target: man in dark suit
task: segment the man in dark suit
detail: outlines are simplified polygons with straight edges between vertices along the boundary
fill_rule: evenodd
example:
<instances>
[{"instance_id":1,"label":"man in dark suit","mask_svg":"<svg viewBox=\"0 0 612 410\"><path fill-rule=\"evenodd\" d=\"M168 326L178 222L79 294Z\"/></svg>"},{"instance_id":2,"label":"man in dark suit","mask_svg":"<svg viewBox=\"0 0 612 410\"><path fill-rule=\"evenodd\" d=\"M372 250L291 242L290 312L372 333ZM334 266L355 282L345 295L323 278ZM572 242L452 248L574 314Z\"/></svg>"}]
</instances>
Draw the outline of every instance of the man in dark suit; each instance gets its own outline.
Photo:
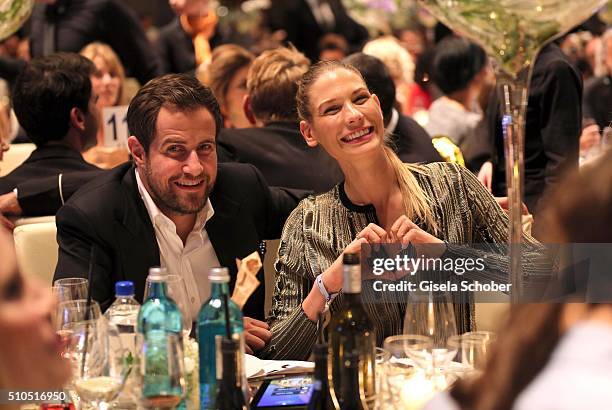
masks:
<instances>
[{"instance_id":1,"label":"man in dark suit","mask_svg":"<svg viewBox=\"0 0 612 410\"><path fill-rule=\"evenodd\" d=\"M81 188L57 213L59 259L54 278L85 276L93 253L93 297L105 308L113 301L113 284L120 280L132 280L135 285L137 299L142 300L148 267L160 265L183 277L187 288L189 308L193 318L209 294L208 269L215 266L228 266L232 279L229 287L233 289L236 278L235 258L242 258L259 249L262 240L278 238L285 220L297 203L297 198L285 196L269 189L260 173L253 166L238 164L222 164L217 168L216 137L222 121L218 105L210 89L200 84L195 78L183 75L167 75L151 81L141 89L131 102L127 117L130 134L128 145L135 163L121 165ZM270 335L264 322L248 319L246 323L246 342L255 350L264 347ZM246 316L264 319L264 278L261 270L257 275L262 284L248 300L243 310Z\"/></svg>"},{"instance_id":2,"label":"man in dark suit","mask_svg":"<svg viewBox=\"0 0 612 410\"><path fill-rule=\"evenodd\" d=\"M285 42L290 42L299 50L305 53L311 61L318 61L318 41L327 33L337 33L344 37L353 51L359 49L368 38L368 30L351 18L344 7L341 0L272 0L271 5L267 12L268 23L272 30L283 30L286 34Z\"/></svg>"},{"instance_id":3,"label":"man in dark suit","mask_svg":"<svg viewBox=\"0 0 612 410\"><path fill-rule=\"evenodd\" d=\"M21 182L62 172L95 170L99 168L84 161L81 153L95 144L99 113L95 103L97 98L92 92L90 76L95 70L94 65L87 59L76 54L59 53L33 60L25 68L17 79L13 93L13 105L17 118L31 140L37 147L26 161L0 180L0 194L4 194L13 190Z\"/></svg>"},{"instance_id":4,"label":"man in dark suit","mask_svg":"<svg viewBox=\"0 0 612 410\"><path fill-rule=\"evenodd\" d=\"M326 192L343 178L336 161L332 158L320 147L309 148L300 132L296 104L297 82L309 68L309 61L304 55L293 48L282 48L266 51L255 59L247 75L247 96L244 104L246 116L254 127L250 128L222 130L219 139L219 145L228 151L232 160L255 165L263 174L270 185L312 190L316 193Z\"/></svg>"},{"instance_id":5,"label":"man in dark suit","mask_svg":"<svg viewBox=\"0 0 612 410\"><path fill-rule=\"evenodd\" d=\"M390 139L389 143L402 161L407 163L424 162L443 162L442 158L434 147L428 134L415 120L398 112L394 107L396 99L395 95L396 91L393 80L383 62L378 58L361 53L355 53L342 60L359 70L371 92L377 95L381 104L386 132Z\"/></svg>"}]
</instances>

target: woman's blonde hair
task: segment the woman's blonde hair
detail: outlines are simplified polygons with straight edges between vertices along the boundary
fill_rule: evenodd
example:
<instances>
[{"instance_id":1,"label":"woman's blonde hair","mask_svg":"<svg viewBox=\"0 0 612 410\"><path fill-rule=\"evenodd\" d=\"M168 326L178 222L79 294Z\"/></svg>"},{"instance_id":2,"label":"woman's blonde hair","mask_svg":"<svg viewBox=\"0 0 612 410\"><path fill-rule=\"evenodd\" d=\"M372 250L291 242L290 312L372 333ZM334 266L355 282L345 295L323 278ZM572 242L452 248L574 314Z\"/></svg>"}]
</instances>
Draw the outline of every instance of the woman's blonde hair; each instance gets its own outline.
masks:
<instances>
[{"instance_id":1,"label":"woman's blonde hair","mask_svg":"<svg viewBox=\"0 0 612 410\"><path fill-rule=\"evenodd\" d=\"M99 57L103 59L108 67L109 72L120 79L120 84L118 98L116 104L121 104L123 92L123 87L125 79L125 70L118 56L109 45L99 42L94 42L85 46L79 53L93 62L95 57Z\"/></svg>"},{"instance_id":2,"label":"woman's blonde hair","mask_svg":"<svg viewBox=\"0 0 612 410\"><path fill-rule=\"evenodd\" d=\"M425 223L431 229L430 233L435 234L438 230L438 226L431 207L431 201L425 194L419 185L412 171L420 172L417 166L404 163L401 160L389 146L385 145L384 151L396 175L402 196L405 213L411 219L417 218ZM344 69L354 73L361 78L365 85L363 77L359 71L353 66L337 61L323 61L314 65L304 74L299 82L297 96L296 95L298 113L300 118L305 121L312 121L312 116L309 93L312 86L321 75L328 72L340 69Z\"/></svg>"},{"instance_id":3,"label":"woman's blonde hair","mask_svg":"<svg viewBox=\"0 0 612 410\"><path fill-rule=\"evenodd\" d=\"M366 43L362 51L365 54L370 55L379 59L385 64L396 84L400 83L409 84L414 83L414 77L415 65L412 58L408 52L394 36L384 36Z\"/></svg>"}]
</instances>

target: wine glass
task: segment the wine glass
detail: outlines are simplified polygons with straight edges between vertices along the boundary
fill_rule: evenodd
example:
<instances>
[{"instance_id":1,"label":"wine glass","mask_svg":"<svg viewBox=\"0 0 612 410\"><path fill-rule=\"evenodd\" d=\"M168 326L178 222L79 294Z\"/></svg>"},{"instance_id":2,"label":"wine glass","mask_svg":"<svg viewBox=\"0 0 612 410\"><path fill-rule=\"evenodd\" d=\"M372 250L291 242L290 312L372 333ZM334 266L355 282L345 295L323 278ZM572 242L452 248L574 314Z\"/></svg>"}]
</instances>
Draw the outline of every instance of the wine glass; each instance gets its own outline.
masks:
<instances>
[{"instance_id":1,"label":"wine glass","mask_svg":"<svg viewBox=\"0 0 612 410\"><path fill-rule=\"evenodd\" d=\"M183 278L179 275L173 274L169 274L166 276L167 296L175 302L181 312L182 320L183 336L186 337L191 333L193 322L188 295L187 294L185 282ZM144 297L145 301L148 297L151 284L147 277Z\"/></svg>"},{"instance_id":2,"label":"wine glass","mask_svg":"<svg viewBox=\"0 0 612 410\"><path fill-rule=\"evenodd\" d=\"M60 302L53 315L52 322L57 334L59 335L62 340L64 346L66 346L67 342L71 335L70 324L81 322L88 320L93 320L98 319L102 316L99 304L95 301L90 301L89 306L86 300L67 300L69 301Z\"/></svg>"},{"instance_id":3,"label":"wine glass","mask_svg":"<svg viewBox=\"0 0 612 410\"><path fill-rule=\"evenodd\" d=\"M131 366L126 360L126 353L122 346L117 327L102 318L97 319L70 323L65 326L71 331L69 350L72 360L74 377L73 386L81 401L102 410L108 409L108 404L116 398L123 387L125 381L131 370Z\"/></svg>"},{"instance_id":4,"label":"wine glass","mask_svg":"<svg viewBox=\"0 0 612 410\"><path fill-rule=\"evenodd\" d=\"M432 377L437 382L442 382L448 365L456 355L457 350L449 350L448 339L453 336L457 335L457 330L453 305L449 292L429 292L412 292L408 299L403 330L403 334L420 335L431 337L432 343L431 359Z\"/></svg>"},{"instance_id":5,"label":"wine glass","mask_svg":"<svg viewBox=\"0 0 612 410\"><path fill-rule=\"evenodd\" d=\"M389 357L384 366L382 386L381 407L386 408L390 407L395 409L420 408L434 393L434 386L431 379L432 367L433 341L431 337L422 335L405 334L386 338L383 345L384 350L389 353Z\"/></svg>"},{"instance_id":6,"label":"wine glass","mask_svg":"<svg viewBox=\"0 0 612 410\"><path fill-rule=\"evenodd\" d=\"M510 217L509 236L511 263L512 302L518 302L523 288L521 257L522 228L521 217L522 196L524 139L528 94L533 65L537 55L543 46L585 20L597 11L608 0L419 0L420 4L426 8L430 13L452 29L480 44L496 62L496 74L503 99L503 130Z\"/></svg>"},{"instance_id":7,"label":"wine glass","mask_svg":"<svg viewBox=\"0 0 612 410\"><path fill-rule=\"evenodd\" d=\"M483 371L493 344L496 339L495 333L486 331L477 331L473 332L468 332L461 335L455 336L449 339L450 348L458 351L457 358L459 362L466 366L469 373Z\"/></svg>"},{"instance_id":8,"label":"wine glass","mask_svg":"<svg viewBox=\"0 0 612 410\"><path fill-rule=\"evenodd\" d=\"M54 281L53 286L60 286L66 288L69 295L69 300L73 300L86 299L88 292L88 280L84 278L65 278Z\"/></svg>"},{"instance_id":9,"label":"wine glass","mask_svg":"<svg viewBox=\"0 0 612 410\"><path fill-rule=\"evenodd\" d=\"M183 344L178 335L162 330L150 330L146 335L138 334L136 340L137 350L140 364L138 371L140 404L146 408L172 408L177 406L181 401L185 393L185 379Z\"/></svg>"}]
</instances>

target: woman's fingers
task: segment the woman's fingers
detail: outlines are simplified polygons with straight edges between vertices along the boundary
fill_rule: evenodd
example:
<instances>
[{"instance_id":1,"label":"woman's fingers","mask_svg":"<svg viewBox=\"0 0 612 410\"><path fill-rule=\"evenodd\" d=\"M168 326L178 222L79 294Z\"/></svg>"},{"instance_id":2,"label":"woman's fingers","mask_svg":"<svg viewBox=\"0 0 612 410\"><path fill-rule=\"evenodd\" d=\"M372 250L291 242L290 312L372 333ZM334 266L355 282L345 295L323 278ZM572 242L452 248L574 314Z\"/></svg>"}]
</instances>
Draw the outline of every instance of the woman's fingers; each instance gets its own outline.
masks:
<instances>
[{"instance_id":1,"label":"woman's fingers","mask_svg":"<svg viewBox=\"0 0 612 410\"><path fill-rule=\"evenodd\" d=\"M357 239L364 238L371 243L380 243L385 241L387 234L385 230L376 224L370 223L367 227L362 230L356 237Z\"/></svg>"}]
</instances>

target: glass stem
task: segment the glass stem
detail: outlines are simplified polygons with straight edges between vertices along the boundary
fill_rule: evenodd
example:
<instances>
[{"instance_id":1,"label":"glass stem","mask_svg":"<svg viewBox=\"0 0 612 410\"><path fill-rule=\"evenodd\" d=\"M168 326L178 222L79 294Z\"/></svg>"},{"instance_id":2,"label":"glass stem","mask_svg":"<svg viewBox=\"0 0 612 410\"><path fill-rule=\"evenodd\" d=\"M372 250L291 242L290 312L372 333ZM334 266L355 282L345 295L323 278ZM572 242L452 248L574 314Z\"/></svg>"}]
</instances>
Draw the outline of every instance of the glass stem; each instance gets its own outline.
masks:
<instances>
[{"instance_id":1,"label":"glass stem","mask_svg":"<svg viewBox=\"0 0 612 410\"><path fill-rule=\"evenodd\" d=\"M503 98L503 107L502 130L503 130L507 191L509 206L509 232L510 270L512 289L511 295L513 304L518 302L523 289L523 276L521 260L522 250L522 205L524 174L524 150L525 124L528 100L529 82L531 74L531 66L515 76L509 76L501 72L497 72L498 80Z\"/></svg>"}]
</instances>

